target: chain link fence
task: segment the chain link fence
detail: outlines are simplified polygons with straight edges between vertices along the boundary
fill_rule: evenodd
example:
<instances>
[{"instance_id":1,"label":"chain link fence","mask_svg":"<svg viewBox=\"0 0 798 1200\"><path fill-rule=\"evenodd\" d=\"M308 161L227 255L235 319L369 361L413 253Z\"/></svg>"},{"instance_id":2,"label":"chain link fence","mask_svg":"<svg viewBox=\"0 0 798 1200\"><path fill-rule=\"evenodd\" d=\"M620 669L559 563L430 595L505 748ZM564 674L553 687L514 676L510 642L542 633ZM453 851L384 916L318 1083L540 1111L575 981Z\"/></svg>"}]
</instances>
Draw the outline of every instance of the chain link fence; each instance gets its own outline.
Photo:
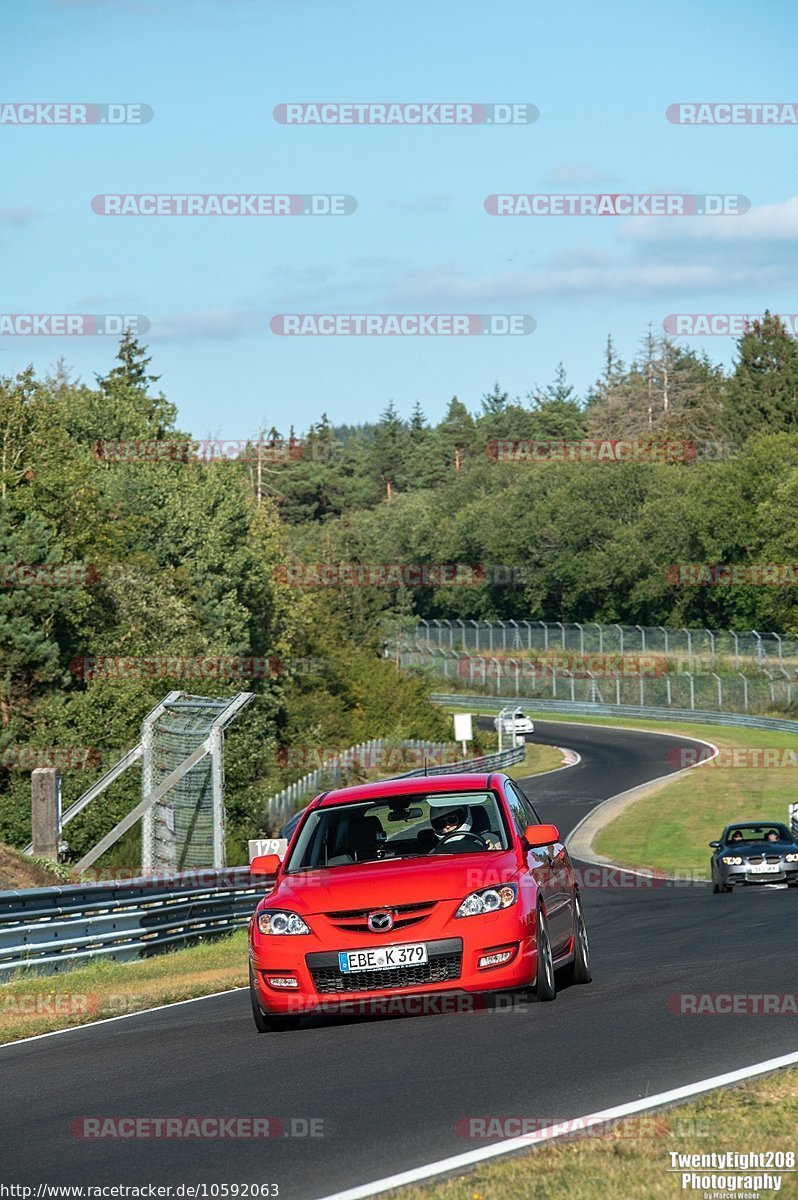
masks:
<instances>
[{"instance_id":1,"label":"chain link fence","mask_svg":"<svg viewBox=\"0 0 798 1200\"><path fill-rule=\"evenodd\" d=\"M589 671L567 670L516 656L463 654L456 651L426 646L400 651L400 665L405 669L423 670L436 679L490 695L615 705L747 713L789 709L794 699L798 700L798 679L786 672L693 672L687 671L629 675L601 676Z\"/></svg>"},{"instance_id":2,"label":"chain link fence","mask_svg":"<svg viewBox=\"0 0 798 1200\"><path fill-rule=\"evenodd\" d=\"M277 830L294 812L304 797L322 790L346 786L360 778L362 773L378 766L394 770L398 767L421 763L425 757L433 764L457 760L457 747L449 743L405 739L398 744L387 739L372 739L332 755L318 767L297 780L269 799L266 805L265 827L271 831Z\"/></svg>"},{"instance_id":3,"label":"chain link fence","mask_svg":"<svg viewBox=\"0 0 798 1200\"><path fill-rule=\"evenodd\" d=\"M154 792L173 774L182 771L169 788L142 816L142 869L147 872L167 872L211 865L218 867L225 866L224 763L223 759L224 729L253 696L245 692L231 699L219 699L172 692L146 719L142 728L142 792L145 797ZM186 770L187 761L193 755L199 759Z\"/></svg>"},{"instance_id":4,"label":"chain link fence","mask_svg":"<svg viewBox=\"0 0 798 1200\"><path fill-rule=\"evenodd\" d=\"M420 649L443 649L482 654L495 652L552 654L559 652L578 654L660 655L669 659L685 660L686 667L724 664L737 670L784 668L798 672L798 637L760 631L721 631L702 628L673 628L617 624L548 622L537 620L480 621L478 620L419 620L413 639Z\"/></svg>"}]
</instances>

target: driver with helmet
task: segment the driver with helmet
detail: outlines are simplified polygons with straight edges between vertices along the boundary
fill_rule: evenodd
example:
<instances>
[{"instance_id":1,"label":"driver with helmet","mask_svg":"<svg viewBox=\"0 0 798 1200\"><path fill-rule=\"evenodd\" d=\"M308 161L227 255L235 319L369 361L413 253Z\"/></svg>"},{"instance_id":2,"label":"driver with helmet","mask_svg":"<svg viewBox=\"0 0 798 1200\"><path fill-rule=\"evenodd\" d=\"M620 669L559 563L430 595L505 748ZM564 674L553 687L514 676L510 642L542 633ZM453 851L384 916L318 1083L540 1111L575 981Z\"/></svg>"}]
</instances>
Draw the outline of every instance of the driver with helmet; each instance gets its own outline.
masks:
<instances>
[{"instance_id":1,"label":"driver with helmet","mask_svg":"<svg viewBox=\"0 0 798 1200\"><path fill-rule=\"evenodd\" d=\"M458 839L458 835L462 836L471 833L473 824L472 812L468 806L459 806L442 812L431 817L429 822L440 841L446 839L455 843ZM473 833L472 837L481 839L489 849L500 849L500 844L492 830L487 830Z\"/></svg>"}]
</instances>

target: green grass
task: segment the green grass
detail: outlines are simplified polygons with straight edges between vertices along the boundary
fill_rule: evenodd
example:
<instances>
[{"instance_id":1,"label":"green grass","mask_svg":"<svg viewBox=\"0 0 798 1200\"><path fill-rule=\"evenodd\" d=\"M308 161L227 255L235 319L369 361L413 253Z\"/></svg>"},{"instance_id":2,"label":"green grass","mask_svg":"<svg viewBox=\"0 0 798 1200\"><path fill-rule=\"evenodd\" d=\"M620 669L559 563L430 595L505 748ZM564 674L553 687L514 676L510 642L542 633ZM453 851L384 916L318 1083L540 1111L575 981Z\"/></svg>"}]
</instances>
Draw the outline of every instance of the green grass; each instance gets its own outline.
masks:
<instances>
[{"instance_id":1,"label":"green grass","mask_svg":"<svg viewBox=\"0 0 798 1200\"><path fill-rule=\"evenodd\" d=\"M505 772L511 779L518 780L533 775L560 768L563 764L563 755L557 747L553 746L527 743L525 757L523 761L509 768Z\"/></svg>"},{"instance_id":2,"label":"green grass","mask_svg":"<svg viewBox=\"0 0 798 1200\"><path fill-rule=\"evenodd\" d=\"M669 1174L669 1152L684 1153L796 1151L795 1131L798 1124L798 1070L790 1069L732 1089L714 1092L693 1102L655 1114L644 1114L618 1123L618 1128L575 1140L564 1141L481 1166L442 1182L410 1187L388 1193L395 1200L633 1200L672 1200L678 1196L703 1197L704 1191L681 1191L679 1175ZM798 1174L782 1174L781 1190L760 1194L792 1199L798 1195ZM488 1143L463 1139L463 1152Z\"/></svg>"},{"instance_id":3,"label":"green grass","mask_svg":"<svg viewBox=\"0 0 798 1200\"><path fill-rule=\"evenodd\" d=\"M39 975L22 971L0 991L0 1043L54 1030L85 1024L108 1017L244 986L248 979L246 931L240 931L226 937L129 963L97 962L55 975Z\"/></svg>"}]
</instances>

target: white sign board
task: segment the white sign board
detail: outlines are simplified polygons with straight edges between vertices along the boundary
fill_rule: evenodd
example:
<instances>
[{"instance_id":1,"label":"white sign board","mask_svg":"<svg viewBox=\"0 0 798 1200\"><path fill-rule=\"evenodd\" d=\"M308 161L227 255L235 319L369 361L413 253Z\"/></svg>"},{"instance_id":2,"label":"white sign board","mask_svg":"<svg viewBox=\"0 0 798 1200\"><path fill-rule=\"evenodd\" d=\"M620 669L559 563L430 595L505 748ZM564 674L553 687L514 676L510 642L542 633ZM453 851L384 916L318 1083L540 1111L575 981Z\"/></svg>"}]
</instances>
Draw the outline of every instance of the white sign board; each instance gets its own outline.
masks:
<instances>
[{"instance_id":1,"label":"white sign board","mask_svg":"<svg viewBox=\"0 0 798 1200\"><path fill-rule=\"evenodd\" d=\"M456 741L465 742L469 742L473 740L472 718L472 714L468 713L456 713L454 716L454 736Z\"/></svg>"},{"instance_id":2,"label":"white sign board","mask_svg":"<svg viewBox=\"0 0 798 1200\"><path fill-rule=\"evenodd\" d=\"M248 841L249 859L250 863L256 857L264 855L276 855L282 860L284 857L287 849L288 839L284 838L272 838L270 839L252 839Z\"/></svg>"}]
</instances>

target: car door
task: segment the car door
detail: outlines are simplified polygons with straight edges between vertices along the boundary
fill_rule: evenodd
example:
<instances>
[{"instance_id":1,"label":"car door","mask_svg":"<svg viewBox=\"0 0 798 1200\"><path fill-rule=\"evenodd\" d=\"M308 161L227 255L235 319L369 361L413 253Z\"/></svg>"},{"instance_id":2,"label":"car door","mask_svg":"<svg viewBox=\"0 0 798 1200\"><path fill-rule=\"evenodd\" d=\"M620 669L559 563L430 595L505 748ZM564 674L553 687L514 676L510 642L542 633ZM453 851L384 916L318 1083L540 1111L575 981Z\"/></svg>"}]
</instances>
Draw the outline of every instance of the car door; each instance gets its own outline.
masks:
<instances>
[{"instance_id":1,"label":"car door","mask_svg":"<svg viewBox=\"0 0 798 1200\"><path fill-rule=\"evenodd\" d=\"M566 850L562 840L531 852L540 859L544 869L541 878L545 880L544 897L549 923L549 928L554 958L566 951L573 933L572 883ZM542 824L541 819L531 802L512 781L508 781L508 788L512 793L511 809L515 805L524 828L531 824Z\"/></svg>"}]
</instances>

